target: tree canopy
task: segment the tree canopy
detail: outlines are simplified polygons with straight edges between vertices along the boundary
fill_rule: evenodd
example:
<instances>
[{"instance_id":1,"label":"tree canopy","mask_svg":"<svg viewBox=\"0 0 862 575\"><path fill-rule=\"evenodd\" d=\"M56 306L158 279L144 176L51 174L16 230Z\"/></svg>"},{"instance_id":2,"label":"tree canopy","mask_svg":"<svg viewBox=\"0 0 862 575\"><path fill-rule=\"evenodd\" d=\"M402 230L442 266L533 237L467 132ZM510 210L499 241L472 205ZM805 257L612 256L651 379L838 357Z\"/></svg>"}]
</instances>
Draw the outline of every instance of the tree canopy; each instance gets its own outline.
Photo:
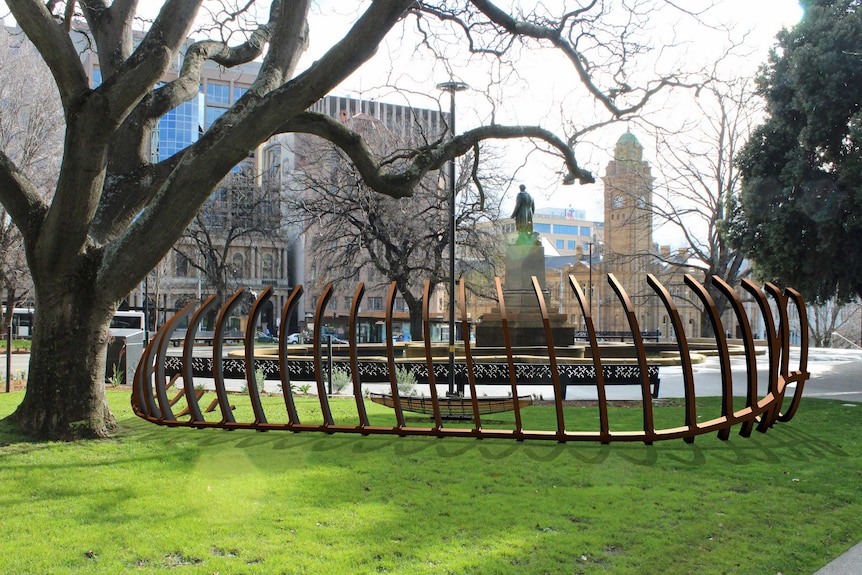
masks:
<instances>
[{"instance_id":1,"label":"tree canopy","mask_svg":"<svg viewBox=\"0 0 862 575\"><path fill-rule=\"evenodd\" d=\"M804 16L795 28L782 30L757 82L767 105L767 120L757 128L737 159L742 173L741 211L734 224L734 243L755 261L762 278L797 288L810 300L849 299L862 294L862 121L862 4L857 0L803 0Z\"/></svg>"}]
</instances>

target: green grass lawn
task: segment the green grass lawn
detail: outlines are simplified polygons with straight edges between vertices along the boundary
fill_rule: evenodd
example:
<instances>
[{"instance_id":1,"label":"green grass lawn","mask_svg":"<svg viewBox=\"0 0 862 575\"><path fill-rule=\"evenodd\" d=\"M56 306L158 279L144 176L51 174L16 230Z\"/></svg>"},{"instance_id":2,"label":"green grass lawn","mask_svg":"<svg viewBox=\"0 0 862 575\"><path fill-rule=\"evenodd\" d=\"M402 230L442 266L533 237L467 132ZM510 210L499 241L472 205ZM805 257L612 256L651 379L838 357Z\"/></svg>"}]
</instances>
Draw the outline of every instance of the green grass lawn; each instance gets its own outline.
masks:
<instances>
[{"instance_id":1,"label":"green grass lawn","mask_svg":"<svg viewBox=\"0 0 862 575\"><path fill-rule=\"evenodd\" d=\"M794 421L745 440L734 433L727 443L705 435L691 445L681 442L601 445L466 439L184 429L159 427L135 418L129 410L129 392L109 391L109 397L123 429L111 440L75 443L27 443L0 424L0 574L120 573L323 574L397 573L412 574L736 573L741 574L812 573L862 539L862 406L848 407L839 402L805 399ZM0 394L0 418L12 412L22 397L20 393ZM567 407L567 422L594 418L593 411ZM553 407L530 407L531 417L554 421ZM368 403L370 416L383 419L392 417L384 408ZM718 411L717 400L701 400L704 413ZM307 398L300 407L312 414L317 401ZM611 421L631 418L622 407ZM332 400L336 421L341 400Z\"/></svg>"}]
</instances>

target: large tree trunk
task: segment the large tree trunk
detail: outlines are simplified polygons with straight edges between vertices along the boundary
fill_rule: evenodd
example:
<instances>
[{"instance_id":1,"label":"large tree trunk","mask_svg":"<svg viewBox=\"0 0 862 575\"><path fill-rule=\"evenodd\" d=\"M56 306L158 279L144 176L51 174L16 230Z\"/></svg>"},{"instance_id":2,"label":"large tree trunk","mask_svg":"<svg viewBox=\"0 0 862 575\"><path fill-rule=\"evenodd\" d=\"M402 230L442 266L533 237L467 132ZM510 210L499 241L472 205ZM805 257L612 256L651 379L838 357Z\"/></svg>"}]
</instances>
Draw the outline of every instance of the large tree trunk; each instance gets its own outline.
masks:
<instances>
[{"instance_id":1,"label":"large tree trunk","mask_svg":"<svg viewBox=\"0 0 862 575\"><path fill-rule=\"evenodd\" d=\"M411 306L409 309L410 319L411 339L414 341L424 341L424 329L422 312L422 308L414 310Z\"/></svg>"},{"instance_id":2,"label":"large tree trunk","mask_svg":"<svg viewBox=\"0 0 862 575\"><path fill-rule=\"evenodd\" d=\"M70 289L68 285L55 284L47 293L37 288L37 322L34 326L29 375L24 400L12 416L22 432L35 437L66 440L107 436L116 425L116 421L107 404L105 390L106 345L109 338L108 324L114 309L110 305L97 300L92 289Z\"/></svg>"}]
</instances>

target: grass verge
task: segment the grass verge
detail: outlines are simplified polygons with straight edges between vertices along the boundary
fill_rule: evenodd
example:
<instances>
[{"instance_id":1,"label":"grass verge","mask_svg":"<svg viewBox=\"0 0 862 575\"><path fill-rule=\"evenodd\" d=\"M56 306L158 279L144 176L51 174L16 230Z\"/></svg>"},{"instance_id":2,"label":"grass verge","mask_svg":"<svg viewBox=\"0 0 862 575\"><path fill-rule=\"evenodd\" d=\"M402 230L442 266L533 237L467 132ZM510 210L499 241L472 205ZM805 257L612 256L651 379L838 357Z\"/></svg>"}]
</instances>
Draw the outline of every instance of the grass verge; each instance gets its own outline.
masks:
<instances>
[{"instance_id":1,"label":"grass verge","mask_svg":"<svg viewBox=\"0 0 862 575\"><path fill-rule=\"evenodd\" d=\"M734 435L726 443L707 435L690 445L680 441L612 446L469 439L340 435L161 428L133 417L128 406L129 392L109 391L109 398L123 429L111 440L74 443L29 443L14 435L0 422L0 527L0 573L282 573L297 574L426 573L481 574L800 573L808 575L862 539L862 442L859 437L862 407L806 398L793 421L747 439ZM12 412L23 396L20 392L0 395L0 418ZM579 421L594 414L567 407L567 420ZM390 417L383 407L367 404L373 417ZM718 410L715 398L699 401L706 412ZM552 422L553 407L530 407L545 411ZM628 413L615 410L614 417L624 422ZM302 407L314 411L315 399Z\"/></svg>"}]
</instances>

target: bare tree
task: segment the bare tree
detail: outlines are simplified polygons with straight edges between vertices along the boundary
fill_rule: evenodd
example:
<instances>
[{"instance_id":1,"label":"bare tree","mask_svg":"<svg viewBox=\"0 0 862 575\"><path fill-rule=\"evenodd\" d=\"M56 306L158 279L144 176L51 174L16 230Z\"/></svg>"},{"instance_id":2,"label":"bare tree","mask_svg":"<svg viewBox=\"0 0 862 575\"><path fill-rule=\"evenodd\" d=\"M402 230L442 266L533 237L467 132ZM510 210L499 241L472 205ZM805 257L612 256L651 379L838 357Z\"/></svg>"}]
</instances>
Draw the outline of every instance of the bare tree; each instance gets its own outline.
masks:
<instances>
[{"instance_id":1,"label":"bare tree","mask_svg":"<svg viewBox=\"0 0 862 575\"><path fill-rule=\"evenodd\" d=\"M708 276L716 276L733 286L751 274L751 268L741 252L732 248L728 238L728 224L737 209L740 186L740 175L735 163L736 154L747 140L762 109L762 101L755 95L750 80L739 79L731 82L714 81L700 90L695 100L699 112L694 121L673 130L653 128L659 169L652 211L659 224L672 227L683 238L686 257L680 258L677 251L667 257L657 254L668 267L678 267L687 272L695 268ZM715 288L709 287L720 313L729 308L729 303ZM705 310L701 315L701 334L711 334L711 325Z\"/></svg>"},{"instance_id":2,"label":"bare tree","mask_svg":"<svg viewBox=\"0 0 862 575\"><path fill-rule=\"evenodd\" d=\"M309 262L317 271L315 281L322 283L333 281L345 286L356 281L360 269L374 270L372 276L379 279L369 287L381 287L394 281L410 313L411 334L416 340L422 336L422 299L425 280L430 281L432 292L448 278L450 189L443 171L426 174L411 199L387 197L376 193L364 184L356 168L337 147L319 141L304 144L312 149L304 152L305 164L294 183L301 191L287 200L286 213L307 234L310 245ZM480 261L492 265L469 266L494 275L493 262L499 259L499 238L490 224L499 217L499 197L496 191L502 188L502 178L493 170L480 170L475 152L470 152L459 160L461 167L456 183L456 231L458 248L470 256L459 259L458 274L471 271L466 264L470 261ZM397 163L413 130L391 132L379 121L360 120L369 124L362 130L371 147L380 151L379 162L388 164ZM345 287L351 293L355 286Z\"/></svg>"},{"instance_id":3,"label":"bare tree","mask_svg":"<svg viewBox=\"0 0 862 575\"><path fill-rule=\"evenodd\" d=\"M637 67L630 30L649 21L648 5L626 8L625 25L612 28L603 3L593 2L575 10L552 13L540 6L535 13L512 15L488 0L424 2L412 0L376 0L363 6L349 31L304 70L296 70L308 41L310 0L268 2L259 23L254 0L238 6L215 2L210 13L223 18L207 31L211 40L186 42L204 0L165 0L150 28L139 38L132 38L138 3L134 0L83 0L76 3L6 0L12 15L47 63L59 93L66 122L62 166L51 202L39 193L37 184L25 175L5 149L0 155L0 200L21 230L38 303L26 397L12 417L24 433L59 438L105 436L116 423L107 405L103 380L107 325L117 305L169 251L225 176L275 133L306 132L329 140L351 159L366 186L392 198L411 197L425 176L484 140L526 138L541 141L560 158L565 182L592 181L592 176L577 163L569 141L540 126L510 126L493 123L405 151L404 162L391 168L377 163L361 136L335 120L305 110L370 60L395 27L416 23L427 40L416 49L425 50L441 37L460 42L475 58L494 57L498 66L510 68L514 59L506 56L522 48L549 49L564 56L569 72L610 117L620 117L637 110L658 90L681 82L676 74L656 74L637 83L624 71ZM160 117L178 105L197 97L203 64L209 60L228 68L247 64L262 58L253 86L184 150L153 163L149 139ZM76 27L68 19L76 5L86 22L86 34L99 56L100 85L93 89L69 31ZM180 60L177 78L167 80L166 72Z\"/></svg>"},{"instance_id":4,"label":"bare tree","mask_svg":"<svg viewBox=\"0 0 862 575\"><path fill-rule=\"evenodd\" d=\"M852 346L858 349L862 344L860 337L860 319L862 319L862 308L858 302L847 303L835 298L820 303L810 303L807 307L808 327L812 340L812 344L817 347L845 347ZM857 346L856 341L860 341Z\"/></svg>"},{"instance_id":5,"label":"bare tree","mask_svg":"<svg viewBox=\"0 0 862 575\"><path fill-rule=\"evenodd\" d=\"M145 312L147 315L147 330L157 331L166 319L167 307L162 308L160 302L166 280L172 276L169 266L169 260L166 256L149 273L145 283L146 291L144 299ZM151 307L149 302L150 292L152 293L152 300L153 304Z\"/></svg>"},{"instance_id":6,"label":"bare tree","mask_svg":"<svg viewBox=\"0 0 862 575\"><path fill-rule=\"evenodd\" d=\"M181 258L185 258L189 266L199 271L206 284L217 296L218 308L227 296L237 290L249 276L246 259L238 251L240 245L258 245L272 242L282 227L280 195L279 190L270 190L258 183L259 177L250 166L244 166L239 172L230 174L197 214L173 249Z\"/></svg>"},{"instance_id":7,"label":"bare tree","mask_svg":"<svg viewBox=\"0 0 862 575\"><path fill-rule=\"evenodd\" d=\"M32 44L22 32L2 28L0 32L0 125L0 147L35 186L38 193L48 198L56 182L62 150L63 114L49 71ZM15 305L28 295L32 287L25 255L23 238L18 228L4 209L0 209L0 283L6 304L4 325L10 326Z\"/></svg>"}]
</instances>

